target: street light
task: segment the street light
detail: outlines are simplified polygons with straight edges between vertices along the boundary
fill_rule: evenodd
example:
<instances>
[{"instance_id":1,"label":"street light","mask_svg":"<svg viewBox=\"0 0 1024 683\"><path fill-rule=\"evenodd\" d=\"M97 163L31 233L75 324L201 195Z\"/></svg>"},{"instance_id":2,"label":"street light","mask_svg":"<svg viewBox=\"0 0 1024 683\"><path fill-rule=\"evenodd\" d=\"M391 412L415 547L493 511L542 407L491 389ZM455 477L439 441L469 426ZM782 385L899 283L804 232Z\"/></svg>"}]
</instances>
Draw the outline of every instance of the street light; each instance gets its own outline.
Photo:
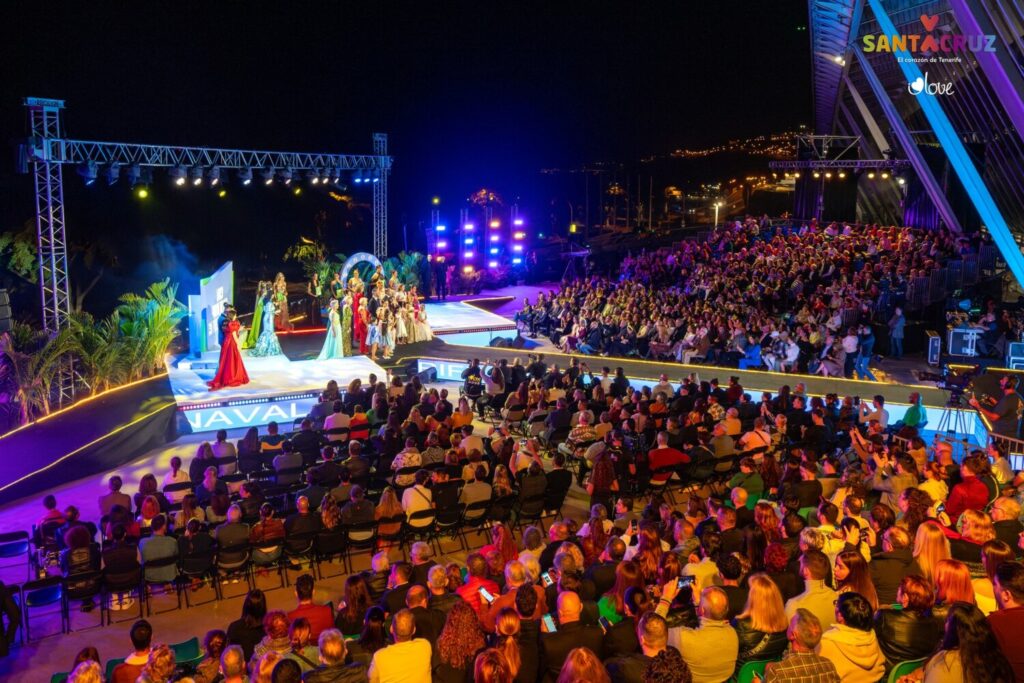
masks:
<instances>
[{"instance_id":1,"label":"street light","mask_svg":"<svg viewBox=\"0 0 1024 683\"><path fill-rule=\"evenodd\" d=\"M718 227L719 217L719 210L724 204L719 201L714 203L715 215L715 220L714 227Z\"/></svg>"}]
</instances>

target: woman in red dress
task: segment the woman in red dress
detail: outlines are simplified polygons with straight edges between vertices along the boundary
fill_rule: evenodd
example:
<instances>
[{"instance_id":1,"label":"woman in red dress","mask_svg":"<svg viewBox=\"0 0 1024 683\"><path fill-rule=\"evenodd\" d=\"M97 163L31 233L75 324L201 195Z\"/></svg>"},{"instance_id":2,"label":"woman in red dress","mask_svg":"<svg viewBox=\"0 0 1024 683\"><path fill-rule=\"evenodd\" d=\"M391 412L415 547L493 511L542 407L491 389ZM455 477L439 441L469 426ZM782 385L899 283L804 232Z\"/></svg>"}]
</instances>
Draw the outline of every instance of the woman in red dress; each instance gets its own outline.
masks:
<instances>
[{"instance_id":1,"label":"woman in red dress","mask_svg":"<svg viewBox=\"0 0 1024 683\"><path fill-rule=\"evenodd\" d=\"M213 380L207 383L211 390L215 390L225 387L234 387L249 383L249 378L245 369L239 349L238 334L241 326L237 319L237 313L232 310L227 313L226 332L221 350L217 372Z\"/></svg>"},{"instance_id":2,"label":"woman in red dress","mask_svg":"<svg viewBox=\"0 0 1024 683\"><path fill-rule=\"evenodd\" d=\"M359 353L365 355L368 351L366 340L368 331L369 313L367 305L367 300L361 297L354 319L354 332L353 330L354 341L358 342L359 349Z\"/></svg>"}]
</instances>

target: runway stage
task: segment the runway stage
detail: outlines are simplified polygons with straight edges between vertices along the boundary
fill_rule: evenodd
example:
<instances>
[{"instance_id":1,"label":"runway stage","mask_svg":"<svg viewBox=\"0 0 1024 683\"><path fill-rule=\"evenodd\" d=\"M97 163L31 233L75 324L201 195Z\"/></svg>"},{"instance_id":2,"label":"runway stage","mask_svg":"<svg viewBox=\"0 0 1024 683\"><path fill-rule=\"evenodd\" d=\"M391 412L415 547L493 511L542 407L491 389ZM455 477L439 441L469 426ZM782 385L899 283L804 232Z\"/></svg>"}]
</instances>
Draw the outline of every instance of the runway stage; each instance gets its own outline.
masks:
<instances>
[{"instance_id":1,"label":"runway stage","mask_svg":"<svg viewBox=\"0 0 1024 683\"><path fill-rule=\"evenodd\" d=\"M322 342L322 335L304 335L299 348L286 337L281 339L287 355L260 358L245 356L244 362L251 381L247 385L210 391L206 383L216 374L216 358L191 359L182 357L172 364L169 373L172 391L178 406L179 428L183 433L266 425L273 420L280 423L283 431L290 431L294 421L306 416L329 380L335 379L343 390L355 378L365 381L372 372L383 381L387 372L364 355L328 360L303 359L305 346L320 346L310 342Z\"/></svg>"}]
</instances>

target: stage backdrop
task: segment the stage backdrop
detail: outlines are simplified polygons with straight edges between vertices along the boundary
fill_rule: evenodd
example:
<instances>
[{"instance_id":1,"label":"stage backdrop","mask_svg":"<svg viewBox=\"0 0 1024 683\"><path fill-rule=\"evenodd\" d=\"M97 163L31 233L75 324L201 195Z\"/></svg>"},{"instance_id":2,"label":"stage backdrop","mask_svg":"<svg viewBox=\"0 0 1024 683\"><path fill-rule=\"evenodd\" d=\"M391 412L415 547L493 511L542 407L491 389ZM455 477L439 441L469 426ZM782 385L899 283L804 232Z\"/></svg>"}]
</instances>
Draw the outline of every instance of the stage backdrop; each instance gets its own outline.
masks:
<instances>
[{"instance_id":1,"label":"stage backdrop","mask_svg":"<svg viewBox=\"0 0 1024 683\"><path fill-rule=\"evenodd\" d=\"M233 261L228 261L209 277L200 280L200 291L198 295L192 294L188 295L190 352L193 357L201 357L204 352L220 350L217 320L224 310L226 304L233 303Z\"/></svg>"}]
</instances>

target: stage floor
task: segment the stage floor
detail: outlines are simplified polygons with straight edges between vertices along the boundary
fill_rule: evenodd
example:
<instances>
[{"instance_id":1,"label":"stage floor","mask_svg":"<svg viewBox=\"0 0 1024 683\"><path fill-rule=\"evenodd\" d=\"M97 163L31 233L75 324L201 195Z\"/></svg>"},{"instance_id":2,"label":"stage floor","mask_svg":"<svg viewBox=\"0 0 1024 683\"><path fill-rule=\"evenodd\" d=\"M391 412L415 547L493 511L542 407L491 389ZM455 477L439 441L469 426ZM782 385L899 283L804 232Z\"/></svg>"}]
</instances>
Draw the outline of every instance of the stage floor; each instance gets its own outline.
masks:
<instances>
[{"instance_id":1,"label":"stage floor","mask_svg":"<svg viewBox=\"0 0 1024 683\"><path fill-rule=\"evenodd\" d=\"M490 330L515 330L515 323L511 320L474 305L469 301L430 302L425 304L429 323L434 334L439 335L463 332L470 332Z\"/></svg>"}]
</instances>

